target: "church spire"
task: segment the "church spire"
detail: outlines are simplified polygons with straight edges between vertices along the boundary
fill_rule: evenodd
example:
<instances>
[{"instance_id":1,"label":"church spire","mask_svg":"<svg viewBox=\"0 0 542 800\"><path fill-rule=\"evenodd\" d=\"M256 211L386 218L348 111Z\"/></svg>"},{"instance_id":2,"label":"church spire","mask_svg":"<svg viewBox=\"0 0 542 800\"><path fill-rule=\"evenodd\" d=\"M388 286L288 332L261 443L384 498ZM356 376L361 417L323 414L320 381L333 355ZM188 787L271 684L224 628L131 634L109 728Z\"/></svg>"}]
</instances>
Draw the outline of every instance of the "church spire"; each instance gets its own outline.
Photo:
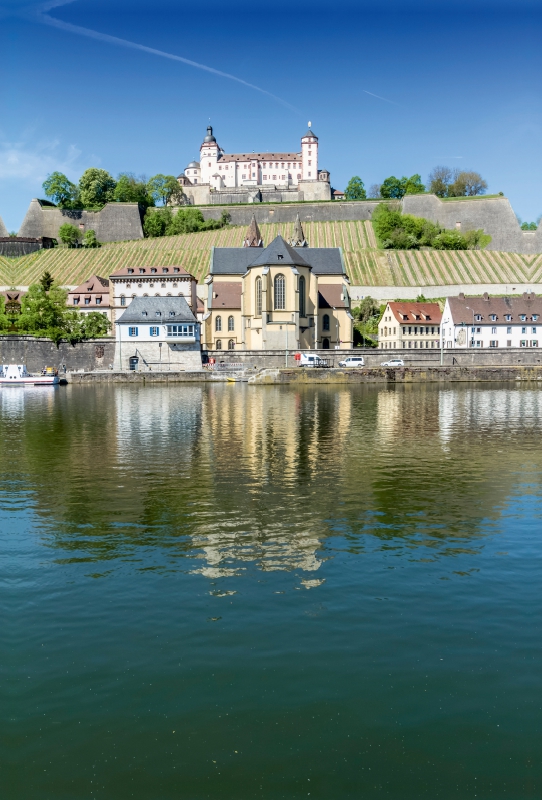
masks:
<instances>
[{"instance_id":1,"label":"church spire","mask_svg":"<svg viewBox=\"0 0 542 800\"><path fill-rule=\"evenodd\" d=\"M293 235L289 242L290 245L294 247L304 247L309 246L305 238L300 219L299 212L296 217L294 228Z\"/></svg>"},{"instance_id":2,"label":"church spire","mask_svg":"<svg viewBox=\"0 0 542 800\"><path fill-rule=\"evenodd\" d=\"M263 247L263 242L259 228L253 213L251 222L247 231L243 245L245 247Z\"/></svg>"}]
</instances>

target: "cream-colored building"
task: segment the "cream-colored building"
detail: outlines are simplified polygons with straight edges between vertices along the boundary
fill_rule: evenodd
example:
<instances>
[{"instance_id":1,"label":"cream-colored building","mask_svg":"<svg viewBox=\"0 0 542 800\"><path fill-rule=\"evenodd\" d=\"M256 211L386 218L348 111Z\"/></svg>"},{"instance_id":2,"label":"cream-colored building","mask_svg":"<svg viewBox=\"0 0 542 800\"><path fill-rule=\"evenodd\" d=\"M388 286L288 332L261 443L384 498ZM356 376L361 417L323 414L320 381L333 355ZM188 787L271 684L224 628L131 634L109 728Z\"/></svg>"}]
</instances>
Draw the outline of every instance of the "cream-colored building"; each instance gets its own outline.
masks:
<instances>
[{"instance_id":1,"label":"cream-colored building","mask_svg":"<svg viewBox=\"0 0 542 800\"><path fill-rule=\"evenodd\" d=\"M254 217L242 248L213 248L209 272L205 282L207 287L202 333L203 347L209 350L351 349L353 340L353 323L350 311L349 282L340 248L311 248L307 246L298 218L292 240L288 244L280 235L265 249Z\"/></svg>"},{"instance_id":2,"label":"cream-colored building","mask_svg":"<svg viewBox=\"0 0 542 800\"><path fill-rule=\"evenodd\" d=\"M116 271L109 276L109 281L111 312L111 319L114 324L119 316L124 312L134 298L139 297L184 297L195 317L198 311L197 290L197 279L182 267L174 266L144 266L124 267Z\"/></svg>"},{"instance_id":3,"label":"cream-colored building","mask_svg":"<svg viewBox=\"0 0 542 800\"><path fill-rule=\"evenodd\" d=\"M379 338L379 349L436 349L440 347L440 329L442 314L438 303L404 301L406 302L388 302L378 328Z\"/></svg>"}]
</instances>

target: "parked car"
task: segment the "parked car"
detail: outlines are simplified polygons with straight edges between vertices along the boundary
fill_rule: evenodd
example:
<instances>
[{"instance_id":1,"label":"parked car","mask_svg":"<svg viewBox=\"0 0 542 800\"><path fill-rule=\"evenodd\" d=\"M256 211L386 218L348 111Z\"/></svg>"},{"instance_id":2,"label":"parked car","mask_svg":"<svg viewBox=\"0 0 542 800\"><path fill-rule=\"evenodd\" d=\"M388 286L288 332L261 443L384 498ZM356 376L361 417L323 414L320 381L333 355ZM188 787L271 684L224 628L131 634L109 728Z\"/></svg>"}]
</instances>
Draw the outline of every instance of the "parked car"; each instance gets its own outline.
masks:
<instances>
[{"instance_id":1,"label":"parked car","mask_svg":"<svg viewBox=\"0 0 542 800\"><path fill-rule=\"evenodd\" d=\"M403 360L398 358L394 358L382 363L381 366L386 367L404 367L405 365L404 361Z\"/></svg>"},{"instance_id":2,"label":"parked car","mask_svg":"<svg viewBox=\"0 0 542 800\"><path fill-rule=\"evenodd\" d=\"M364 367L364 358L360 356L351 356L339 362L339 367Z\"/></svg>"},{"instance_id":3,"label":"parked car","mask_svg":"<svg viewBox=\"0 0 542 800\"><path fill-rule=\"evenodd\" d=\"M299 359L295 359L299 361L299 366L310 367L328 367L328 362L317 355L313 355L305 353L301 353Z\"/></svg>"}]
</instances>

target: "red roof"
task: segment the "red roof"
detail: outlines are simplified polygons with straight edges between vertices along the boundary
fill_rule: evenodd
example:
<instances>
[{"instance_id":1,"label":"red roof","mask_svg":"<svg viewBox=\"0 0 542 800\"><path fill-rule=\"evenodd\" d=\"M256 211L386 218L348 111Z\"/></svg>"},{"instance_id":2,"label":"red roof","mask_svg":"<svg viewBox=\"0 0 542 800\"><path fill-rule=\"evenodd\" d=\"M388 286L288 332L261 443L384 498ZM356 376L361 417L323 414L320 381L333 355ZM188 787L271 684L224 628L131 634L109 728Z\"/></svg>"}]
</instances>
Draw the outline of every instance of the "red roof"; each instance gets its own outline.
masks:
<instances>
[{"instance_id":1,"label":"red roof","mask_svg":"<svg viewBox=\"0 0 542 800\"><path fill-rule=\"evenodd\" d=\"M156 275L164 278L168 277L172 277L176 275L187 276L195 280L197 279L182 267L177 265L167 266L146 266L124 267L111 274L110 278L124 277L129 275L135 279L139 276L147 276ZM156 269L156 273L151 271Z\"/></svg>"},{"instance_id":2,"label":"red roof","mask_svg":"<svg viewBox=\"0 0 542 800\"><path fill-rule=\"evenodd\" d=\"M428 321L433 324L439 325L443 316L438 303L424 302L409 302L411 301L399 302L388 302L389 308L396 320L400 323L424 322Z\"/></svg>"},{"instance_id":3,"label":"red roof","mask_svg":"<svg viewBox=\"0 0 542 800\"><path fill-rule=\"evenodd\" d=\"M241 282L213 282L212 288L213 294L211 301L211 309L216 310L221 308L230 309L241 309L241 300L242 286Z\"/></svg>"}]
</instances>

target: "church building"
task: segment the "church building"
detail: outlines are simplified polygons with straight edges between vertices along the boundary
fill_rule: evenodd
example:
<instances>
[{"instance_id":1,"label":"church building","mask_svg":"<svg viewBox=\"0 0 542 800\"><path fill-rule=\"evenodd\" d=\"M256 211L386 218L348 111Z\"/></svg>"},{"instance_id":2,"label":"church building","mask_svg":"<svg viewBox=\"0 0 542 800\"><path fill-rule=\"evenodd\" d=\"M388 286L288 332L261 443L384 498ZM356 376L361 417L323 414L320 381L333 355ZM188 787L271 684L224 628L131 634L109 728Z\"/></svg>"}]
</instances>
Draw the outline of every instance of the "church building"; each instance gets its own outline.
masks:
<instances>
[{"instance_id":1,"label":"church building","mask_svg":"<svg viewBox=\"0 0 542 800\"><path fill-rule=\"evenodd\" d=\"M296 222L293 236L288 243L279 234L266 248L254 216L241 248L212 248L209 273L205 281L207 287L202 332L202 346L208 350L238 350L350 349L353 344L353 320L350 311L349 280L346 274L341 248L311 248L307 245L299 217Z\"/></svg>"},{"instance_id":2,"label":"church building","mask_svg":"<svg viewBox=\"0 0 542 800\"><path fill-rule=\"evenodd\" d=\"M301 200L331 200L330 173L318 167L318 138L310 126L302 139L299 152L260 152L229 154L217 143L212 127L208 125L206 137L200 147L199 161L191 161L178 179L189 202L193 204L244 202L275 202Z\"/></svg>"}]
</instances>

